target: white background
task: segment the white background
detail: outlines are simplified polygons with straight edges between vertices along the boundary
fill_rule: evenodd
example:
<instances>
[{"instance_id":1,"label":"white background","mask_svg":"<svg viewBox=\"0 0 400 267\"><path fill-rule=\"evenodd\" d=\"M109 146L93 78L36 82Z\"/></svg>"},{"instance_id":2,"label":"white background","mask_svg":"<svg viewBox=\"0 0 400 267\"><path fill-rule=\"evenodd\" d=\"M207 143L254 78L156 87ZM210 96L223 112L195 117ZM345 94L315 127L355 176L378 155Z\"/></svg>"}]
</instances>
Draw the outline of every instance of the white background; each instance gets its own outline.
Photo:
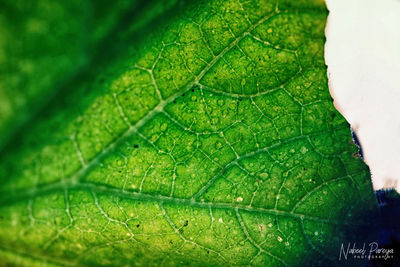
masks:
<instances>
[{"instance_id":1,"label":"white background","mask_svg":"<svg viewBox=\"0 0 400 267\"><path fill-rule=\"evenodd\" d=\"M330 89L335 105L348 121L357 134L363 149L365 160L371 170L374 189L395 187L400 193L400 0L326 0L330 11L327 29L326 60L328 67Z\"/></svg>"}]
</instances>

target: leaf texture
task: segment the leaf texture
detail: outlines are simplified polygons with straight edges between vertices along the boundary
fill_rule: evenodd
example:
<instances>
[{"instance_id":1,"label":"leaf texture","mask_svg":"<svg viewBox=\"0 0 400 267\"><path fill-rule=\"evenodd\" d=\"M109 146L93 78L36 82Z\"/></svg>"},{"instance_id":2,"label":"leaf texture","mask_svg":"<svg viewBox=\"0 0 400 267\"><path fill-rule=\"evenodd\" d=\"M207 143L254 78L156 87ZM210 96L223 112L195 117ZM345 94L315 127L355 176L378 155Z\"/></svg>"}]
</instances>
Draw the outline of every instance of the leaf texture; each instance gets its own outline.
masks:
<instances>
[{"instance_id":1,"label":"leaf texture","mask_svg":"<svg viewBox=\"0 0 400 267\"><path fill-rule=\"evenodd\" d=\"M30 266L46 263L51 265L206 266L337 266L341 242L367 241L371 225L367 219L374 215L377 209L371 186L368 169L360 159L353 156L356 151L347 123L334 107L329 93L324 59L325 27L327 11L323 0L303 1L282 0L222 1L215 0L186 3L182 11L168 17L141 41L137 41L106 66L93 66L92 74L76 84L73 91L51 107L2 155L0 167L0 257L2 261Z\"/></svg>"},{"instance_id":2,"label":"leaf texture","mask_svg":"<svg viewBox=\"0 0 400 267\"><path fill-rule=\"evenodd\" d=\"M4 146L11 135L30 119L34 113L48 102L56 92L62 90L64 86L87 68L90 68L90 63L97 62L104 57L103 49L118 40L123 40L126 35L136 31L141 27L176 4L177 0L155 1L129 0L119 0L111 2L102 0L62 1L41 0L33 2L17 0L7 0L0 2L0 34L3 38L0 42L0 63L2 67L0 73L0 149ZM128 23L129 27L120 26Z\"/></svg>"}]
</instances>

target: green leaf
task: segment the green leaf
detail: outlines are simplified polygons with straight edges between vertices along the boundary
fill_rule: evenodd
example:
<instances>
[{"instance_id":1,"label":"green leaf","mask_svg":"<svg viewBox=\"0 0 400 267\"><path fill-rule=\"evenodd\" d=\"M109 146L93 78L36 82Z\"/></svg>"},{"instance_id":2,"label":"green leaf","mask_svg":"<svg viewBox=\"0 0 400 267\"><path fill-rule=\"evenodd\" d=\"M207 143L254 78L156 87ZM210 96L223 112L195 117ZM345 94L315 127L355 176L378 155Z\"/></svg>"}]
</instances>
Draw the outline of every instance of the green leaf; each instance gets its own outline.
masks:
<instances>
[{"instance_id":1,"label":"green leaf","mask_svg":"<svg viewBox=\"0 0 400 267\"><path fill-rule=\"evenodd\" d=\"M323 50L325 41L324 30L328 10L322 0L285 0L219 1L215 0L182 4L175 14L167 13L164 18L146 30L146 38L126 39L130 46L119 50L117 58L91 67L91 72L74 83L70 92L57 99L6 148L0 161L0 258L2 262L30 266L46 263L51 265L180 266L185 265L324 266L352 264L350 260L338 262L341 243L350 242L368 242L377 208L371 186L368 169L362 161L353 155L356 151L347 123L334 107L329 93Z\"/></svg>"},{"instance_id":2,"label":"green leaf","mask_svg":"<svg viewBox=\"0 0 400 267\"><path fill-rule=\"evenodd\" d=\"M31 117L33 113L47 102L64 85L75 76L89 66L92 62L102 56L103 50L129 33L136 31L150 20L175 4L176 0L171 0L154 3L154 1L127 0L107 1L102 0L64 1L41 0L28 2L21 0L5 0L0 3L0 34L2 38L0 42L0 63L2 67L0 74L0 148L4 145L11 134ZM121 24L130 23L130 25L122 30Z\"/></svg>"}]
</instances>

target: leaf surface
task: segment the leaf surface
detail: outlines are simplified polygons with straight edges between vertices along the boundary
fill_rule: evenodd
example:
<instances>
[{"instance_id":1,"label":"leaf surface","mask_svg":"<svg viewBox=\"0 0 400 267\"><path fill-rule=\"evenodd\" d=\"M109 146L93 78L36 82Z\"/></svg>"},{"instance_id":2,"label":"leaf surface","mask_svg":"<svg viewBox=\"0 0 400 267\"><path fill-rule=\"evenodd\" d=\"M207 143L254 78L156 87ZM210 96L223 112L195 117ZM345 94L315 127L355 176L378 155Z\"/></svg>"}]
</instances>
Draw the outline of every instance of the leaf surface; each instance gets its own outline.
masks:
<instances>
[{"instance_id":1,"label":"leaf surface","mask_svg":"<svg viewBox=\"0 0 400 267\"><path fill-rule=\"evenodd\" d=\"M187 3L181 11L165 20L144 39L136 42L107 65L93 66L92 74L76 84L76 89L52 106L2 155L0 167L0 257L1 261L29 266L45 262L53 265L178 266L186 265L323 266L337 266L341 243L361 241L365 242L371 225L366 219L377 211L367 166L352 154L356 152L347 123L335 109L329 94L323 51L325 39L324 33L327 11L323 1L241 1L231 0Z\"/></svg>"},{"instance_id":2,"label":"leaf surface","mask_svg":"<svg viewBox=\"0 0 400 267\"><path fill-rule=\"evenodd\" d=\"M2 38L0 42L0 63L2 67L0 73L0 149L4 146L13 133L31 118L34 113L48 102L56 92L61 90L69 81L81 77L76 76L108 54L104 55L103 50L112 43L122 39L128 34L136 31L141 27L173 6L178 1L174 0L161 1L119 0L110 2L102 0L62 1L41 0L33 2L7 0L0 2L0 34ZM130 26L120 27L126 23Z\"/></svg>"}]
</instances>

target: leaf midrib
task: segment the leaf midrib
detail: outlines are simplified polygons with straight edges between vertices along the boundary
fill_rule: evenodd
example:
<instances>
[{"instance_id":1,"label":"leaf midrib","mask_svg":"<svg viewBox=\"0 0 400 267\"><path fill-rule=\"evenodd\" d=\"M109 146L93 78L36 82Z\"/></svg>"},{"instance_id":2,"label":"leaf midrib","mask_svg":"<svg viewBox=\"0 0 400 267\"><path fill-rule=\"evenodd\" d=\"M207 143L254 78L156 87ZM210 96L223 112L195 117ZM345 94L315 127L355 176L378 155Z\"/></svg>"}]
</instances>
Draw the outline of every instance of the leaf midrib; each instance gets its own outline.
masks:
<instances>
[{"instance_id":1,"label":"leaf midrib","mask_svg":"<svg viewBox=\"0 0 400 267\"><path fill-rule=\"evenodd\" d=\"M143 201L148 201L158 203L167 203L182 206L186 206L202 208L212 208L233 210L237 209L252 212L274 215L284 216L302 220L305 219L329 224L342 225L352 225L352 224L342 220L337 220L327 219L315 216L307 215L290 211L285 211L272 208L265 208L239 204L219 202L209 202L197 201L192 199L188 199L173 197L163 195L128 191L106 185L86 182L86 183L79 182L73 183L58 182L42 188L39 192L42 194L48 194L60 191L76 190L95 193L96 194L103 194L127 199ZM362 172L355 173L335 178L324 182L315 187L315 190L340 180L348 179L352 175L358 175L364 173ZM37 195L38 191L34 190L24 195L18 195L19 199L29 198ZM354 225L363 225L364 222L360 222Z\"/></svg>"}]
</instances>

